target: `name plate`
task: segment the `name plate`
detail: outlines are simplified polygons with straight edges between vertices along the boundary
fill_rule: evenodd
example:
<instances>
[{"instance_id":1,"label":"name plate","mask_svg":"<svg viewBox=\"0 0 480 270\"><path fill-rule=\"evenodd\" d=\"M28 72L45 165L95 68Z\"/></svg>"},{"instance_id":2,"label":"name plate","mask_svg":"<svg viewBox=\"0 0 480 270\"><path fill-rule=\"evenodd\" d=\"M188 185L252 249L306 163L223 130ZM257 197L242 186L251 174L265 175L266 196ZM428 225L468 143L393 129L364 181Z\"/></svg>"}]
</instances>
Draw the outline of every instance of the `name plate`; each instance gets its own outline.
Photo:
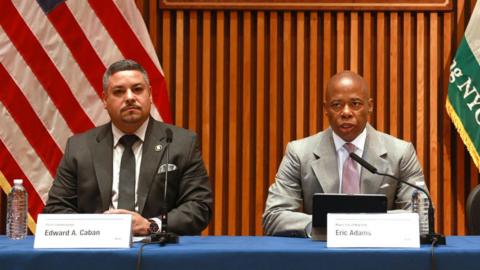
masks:
<instances>
[{"instance_id":1,"label":"name plate","mask_svg":"<svg viewBox=\"0 0 480 270\"><path fill-rule=\"evenodd\" d=\"M419 218L417 213L392 213L390 214L327 214L327 247L391 247L416 248L420 248L419 227Z\"/></svg>"},{"instance_id":2,"label":"name plate","mask_svg":"<svg viewBox=\"0 0 480 270\"><path fill-rule=\"evenodd\" d=\"M132 222L132 216L129 214L39 214L38 216L34 244L34 248L129 248L131 245L132 234L131 230Z\"/></svg>"}]
</instances>

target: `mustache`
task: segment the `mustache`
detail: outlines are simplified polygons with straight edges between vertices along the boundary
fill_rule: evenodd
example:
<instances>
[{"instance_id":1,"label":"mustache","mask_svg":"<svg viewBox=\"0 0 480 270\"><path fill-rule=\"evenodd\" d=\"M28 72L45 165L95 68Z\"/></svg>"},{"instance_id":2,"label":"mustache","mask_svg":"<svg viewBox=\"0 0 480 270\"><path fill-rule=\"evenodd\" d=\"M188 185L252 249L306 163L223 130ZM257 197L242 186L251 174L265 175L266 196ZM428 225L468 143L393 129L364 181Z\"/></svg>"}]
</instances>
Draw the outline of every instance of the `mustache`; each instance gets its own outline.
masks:
<instances>
[{"instance_id":1,"label":"mustache","mask_svg":"<svg viewBox=\"0 0 480 270\"><path fill-rule=\"evenodd\" d=\"M121 112L132 109L136 109L141 110L141 107L137 105L128 105L130 106L126 106L121 109Z\"/></svg>"}]
</instances>

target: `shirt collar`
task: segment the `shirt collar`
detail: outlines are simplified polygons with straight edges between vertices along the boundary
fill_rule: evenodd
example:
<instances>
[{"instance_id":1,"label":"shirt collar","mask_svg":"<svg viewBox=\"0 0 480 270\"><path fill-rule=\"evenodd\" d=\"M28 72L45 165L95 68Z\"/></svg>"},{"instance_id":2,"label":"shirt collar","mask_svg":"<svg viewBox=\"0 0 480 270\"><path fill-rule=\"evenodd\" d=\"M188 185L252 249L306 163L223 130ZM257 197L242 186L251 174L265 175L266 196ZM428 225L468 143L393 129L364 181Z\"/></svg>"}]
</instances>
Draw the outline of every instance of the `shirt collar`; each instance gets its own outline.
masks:
<instances>
[{"instance_id":1,"label":"shirt collar","mask_svg":"<svg viewBox=\"0 0 480 270\"><path fill-rule=\"evenodd\" d=\"M139 141L144 142L146 131L148 124L150 119L148 117L147 120L133 133L141 140ZM123 132L114 125L112 121L113 144L115 148L116 147L120 139L125 133Z\"/></svg>"},{"instance_id":2,"label":"shirt collar","mask_svg":"<svg viewBox=\"0 0 480 270\"><path fill-rule=\"evenodd\" d=\"M366 140L367 132L366 126L363 131L352 141L349 143L351 143L357 147L355 148L361 152L363 152ZM343 147L346 142L332 130L332 133L336 151L338 152Z\"/></svg>"}]
</instances>

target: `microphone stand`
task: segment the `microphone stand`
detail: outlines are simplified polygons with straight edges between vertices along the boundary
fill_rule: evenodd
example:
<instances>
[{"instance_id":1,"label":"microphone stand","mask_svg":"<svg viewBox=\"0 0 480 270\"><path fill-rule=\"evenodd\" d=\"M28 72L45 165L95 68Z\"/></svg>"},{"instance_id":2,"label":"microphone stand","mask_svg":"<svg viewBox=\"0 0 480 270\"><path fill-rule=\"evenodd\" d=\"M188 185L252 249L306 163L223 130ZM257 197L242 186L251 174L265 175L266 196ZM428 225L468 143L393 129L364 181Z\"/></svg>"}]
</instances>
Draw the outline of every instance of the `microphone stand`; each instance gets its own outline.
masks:
<instances>
[{"instance_id":1,"label":"microphone stand","mask_svg":"<svg viewBox=\"0 0 480 270\"><path fill-rule=\"evenodd\" d=\"M371 173L384 176L389 177L399 182L407 185L421 191L425 194L427 198L429 203L428 212L429 231L427 235L420 237L421 244L425 244L444 245L446 244L446 240L444 236L440 234L435 233L435 225L434 210L432 201L430 196L425 189L413 184L398 178L392 175L378 172L378 170L373 166L365 160L360 157L353 152L350 153L350 157L359 163L363 167L370 171Z\"/></svg>"},{"instance_id":2,"label":"microphone stand","mask_svg":"<svg viewBox=\"0 0 480 270\"><path fill-rule=\"evenodd\" d=\"M175 233L167 232L168 216L168 210L166 197L167 195L168 178L169 162L169 147L172 140L172 133L171 129L167 128L166 131L166 158L165 179L163 200L163 204L161 208L161 216L160 214L161 225L160 232L151 235L151 242L158 242L162 246L169 244L175 244L179 242L179 237Z\"/></svg>"}]
</instances>

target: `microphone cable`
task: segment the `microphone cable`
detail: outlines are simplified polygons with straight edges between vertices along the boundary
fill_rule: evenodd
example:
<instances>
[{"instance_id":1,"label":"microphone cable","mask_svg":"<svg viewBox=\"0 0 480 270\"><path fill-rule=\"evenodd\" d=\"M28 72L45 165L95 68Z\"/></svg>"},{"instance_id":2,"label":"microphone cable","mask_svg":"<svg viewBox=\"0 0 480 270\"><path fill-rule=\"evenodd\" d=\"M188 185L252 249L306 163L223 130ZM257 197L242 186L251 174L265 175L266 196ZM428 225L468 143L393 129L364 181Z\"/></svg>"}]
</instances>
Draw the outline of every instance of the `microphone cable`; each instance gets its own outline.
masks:
<instances>
[{"instance_id":1,"label":"microphone cable","mask_svg":"<svg viewBox=\"0 0 480 270\"><path fill-rule=\"evenodd\" d=\"M157 244L161 243L159 242L161 241L154 241L152 242L146 242L142 243L140 247L138 252L137 253L137 260L135 269L137 270L141 270L142 259L143 249L146 245Z\"/></svg>"},{"instance_id":2,"label":"microphone cable","mask_svg":"<svg viewBox=\"0 0 480 270\"><path fill-rule=\"evenodd\" d=\"M436 264L435 251L434 253L435 249L438 240L435 236L432 240L431 247L431 268L432 270L436 270L437 269Z\"/></svg>"}]
</instances>

